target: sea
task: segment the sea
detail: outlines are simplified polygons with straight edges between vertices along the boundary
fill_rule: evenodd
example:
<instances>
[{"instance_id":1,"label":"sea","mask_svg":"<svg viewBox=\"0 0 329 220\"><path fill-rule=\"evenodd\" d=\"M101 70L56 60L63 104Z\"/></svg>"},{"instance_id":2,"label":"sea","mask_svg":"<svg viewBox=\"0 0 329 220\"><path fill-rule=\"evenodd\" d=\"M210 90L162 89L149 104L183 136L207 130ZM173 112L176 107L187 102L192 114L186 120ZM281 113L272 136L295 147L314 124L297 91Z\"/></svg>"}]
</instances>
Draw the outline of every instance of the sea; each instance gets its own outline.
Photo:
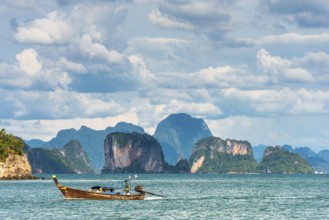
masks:
<instances>
[{"instance_id":1,"label":"sea","mask_svg":"<svg viewBox=\"0 0 329 220\"><path fill-rule=\"evenodd\" d=\"M329 175L295 175L255 174L238 175L204 174L97 174L62 175L58 174L57 178L62 185L83 189L87 189L91 186L99 185L104 186L122 187L122 181L130 177L132 185L141 184L146 191L165 196L148 196L144 201L117 201L103 200L99 201L89 200L65 200L55 185L50 175L41 175L46 179L19 181L0 181L0 219L128 219L261 219L329 219Z\"/></svg>"}]
</instances>

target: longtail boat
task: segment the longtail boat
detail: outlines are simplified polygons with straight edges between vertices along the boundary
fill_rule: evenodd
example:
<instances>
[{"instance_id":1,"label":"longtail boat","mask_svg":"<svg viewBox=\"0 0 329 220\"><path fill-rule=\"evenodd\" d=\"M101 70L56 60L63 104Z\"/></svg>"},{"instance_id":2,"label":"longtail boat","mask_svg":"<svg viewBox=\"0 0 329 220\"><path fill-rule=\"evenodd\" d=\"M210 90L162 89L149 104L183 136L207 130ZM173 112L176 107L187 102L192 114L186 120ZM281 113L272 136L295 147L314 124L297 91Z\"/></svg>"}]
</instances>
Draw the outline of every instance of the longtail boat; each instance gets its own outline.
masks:
<instances>
[{"instance_id":1,"label":"longtail boat","mask_svg":"<svg viewBox=\"0 0 329 220\"><path fill-rule=\"evenodd\" d=\"M127 192L128 191L122 192L116 192L115 193L114 188L107 187L103 187L95 186L97 187L92 187L87 191L88 190L83 190L72 188L66 186L62 186L58 181L56 175L52 176L52 177L57 187L63 195L65 199L80 199L101 200L144 200L145 196L148 192L144 191L142 186L139 185L135 187L135 189L136 193L132 194Z\"/></svg>"}]
</instances>

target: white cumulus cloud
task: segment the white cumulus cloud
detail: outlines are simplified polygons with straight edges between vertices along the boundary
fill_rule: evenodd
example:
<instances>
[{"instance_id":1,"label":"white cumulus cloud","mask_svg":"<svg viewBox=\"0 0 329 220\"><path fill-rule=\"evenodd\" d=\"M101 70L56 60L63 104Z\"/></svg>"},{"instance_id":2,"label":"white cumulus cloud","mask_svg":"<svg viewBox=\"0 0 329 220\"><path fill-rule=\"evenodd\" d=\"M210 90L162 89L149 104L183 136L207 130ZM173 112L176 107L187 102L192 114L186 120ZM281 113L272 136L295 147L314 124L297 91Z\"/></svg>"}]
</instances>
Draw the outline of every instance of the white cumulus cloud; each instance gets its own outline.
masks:
<instances>
[{"instance_id":1,"label":"white cumulus cloud","mask_svg":"<svg viewBox=\"0 0 329 220\"><path fill-rule=\"evenodd\" d=\"M16 58L18 62L19 68L28 75L32 77L39 75L42 69L42 65L38 58L38 53L33 49L25 49L20 53L16 55Z\"/></svg>"},{"instance_id":2,"label":"white cumulus cloud","mask_svg":"<svg viewBox=\"0 0 329 220\"><path fill-rule=\"evenodd\" d=\"M224 98L236 101L236 103L248 103L249 107L254 110L253 114L263 114L271 116L272 115L288 115L311 114L329 114L329 91L307 90L303 88L294 90L288 88L284 88L275 90L250 90L246 91L240 90L234 88L230 88L223 91Z\"/></svg>"},{"instance_id":3,"label":"white cumulus cloud","mask_svg":"<svg viewBox=\"0 0 329 220\"><path fill-rule=\"evenodd\" d=\"M191 24L187 22L183 22L177 21L167 16L162 14L160 11L156 10L157 11L154 11L149 14L149 18L152 23L156 25L158 25L165 28L173 28L189 30L193 30L194 28L195 27Z\"/></svg>"},{"instance_id":4,"label":"white cumulus cloud","mask_svg":"<svg viewBox=\"0 0 329 220\"><path fill-rule=\"evenodd\" d=\"M281 57L277 56L271 56L268 51L262 49L257 52L257 61L259 66L263 71L263 72L268 79L272 82L277 83L281 81L290 81L294 82L295 81L308 82L313 80L312 74L308 72L308 71L302 68L298 67L294 67L290 61L288 60L282 59Z\"/></svg>"},{"instance_id":5,"label":"white cumulus cloud","mask_svg":"<svg viewBox=\"0 0 329 220\"><path fill-rule=\"evenodd\" d=\"M15 34L15 38L18 42L25 43L53 44L61 44L66 42L71 39L72 34L70 25L67 23L66 19L65 14L55 11L48 13L45 18L36 19L26 23L22 25L17 28L17 32Z\"/></svg>"},{"instance_id":6,"label":"white cumulus cloud","mask_svg":"<svg viewBox=\"0 0 329 220\"><path fill-rule=\"evenodd\" d=\"M204 115L217 116L222 114L222 111L216 106L212 103L202 103L191 102L191 103L180 100L174 99L167 103L164 108L163 111L168 112L183 112L194 115Z\"/></svg>"},{"instance_id":7,"label":"white cumulus cloud","mask_svg":"<svg viewBox=\"0 0 329 220\"><path fill-rule=\"evenodd\" d=\"M280 44L288 45L293 44L304 45L311 44L311 45L327 43L329 42L329 35L328 33L314 34L304 34L289 32L291 33L287 33L276 35L271 35L262 37L258 42L261 44L277 44L282 45Z\"/></svg>"},{"instance_id":8,"label":"white cumulus cloud","mask_svg":"<svg viewBox=\"0 0 329 220\"><path fill-rule=\"evenodd\" d=\"M56 64L62 67L64 69L70 70L80 73L86 73L87 70L86 69L84 65L80 63L78 63L68 60L64 57L61 57L58 63Z\"/></svg>"},{"instance_id":9,"label":"white cumulus cloud","mask_svg":"<svg viewBox=\"0 0 329 220\"><path fill-rule=\"evenodd\" d=\"M104 60L109 63L122 63L123 61L123 57L121 54L114 50L108 50L105 46L100 43L96 42L93 42L92 38L88 35L84 35L81 39L80 46L80 50L91 58L99 58Z\"/></svg>"}]
</instances>

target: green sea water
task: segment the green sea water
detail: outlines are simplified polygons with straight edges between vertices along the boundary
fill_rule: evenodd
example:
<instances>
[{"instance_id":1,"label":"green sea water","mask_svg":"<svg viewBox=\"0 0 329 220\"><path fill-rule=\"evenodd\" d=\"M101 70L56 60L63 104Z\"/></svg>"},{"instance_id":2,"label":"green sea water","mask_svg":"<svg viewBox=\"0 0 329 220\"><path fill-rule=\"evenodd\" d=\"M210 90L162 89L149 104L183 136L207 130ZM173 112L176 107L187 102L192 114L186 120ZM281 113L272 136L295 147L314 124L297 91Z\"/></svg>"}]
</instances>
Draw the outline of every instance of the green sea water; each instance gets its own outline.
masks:
<instances>
[{"instance_id":1,"label":"green sea water","mask_svg":"<svg viewBox=\"0 0 329 220\"><path fill-rule=\"evenodd\" d=\"M80 200L65 200L54 184L52 180L14 181L0 181L0 219L302 219L329 219L329 175L219 175L163 174L159 175L153 174L140 174L137 179L132 181L133 185L140 184L144 186L145 190L167 196L163 198L152 196L143 201L102 201ZM121 180L127 179L129 175L57 175L61 184L82 189L87 189L91 186L96 185L121 187ZM51 174L43 177L51 178Z\"/></svg>"}]
</instances>

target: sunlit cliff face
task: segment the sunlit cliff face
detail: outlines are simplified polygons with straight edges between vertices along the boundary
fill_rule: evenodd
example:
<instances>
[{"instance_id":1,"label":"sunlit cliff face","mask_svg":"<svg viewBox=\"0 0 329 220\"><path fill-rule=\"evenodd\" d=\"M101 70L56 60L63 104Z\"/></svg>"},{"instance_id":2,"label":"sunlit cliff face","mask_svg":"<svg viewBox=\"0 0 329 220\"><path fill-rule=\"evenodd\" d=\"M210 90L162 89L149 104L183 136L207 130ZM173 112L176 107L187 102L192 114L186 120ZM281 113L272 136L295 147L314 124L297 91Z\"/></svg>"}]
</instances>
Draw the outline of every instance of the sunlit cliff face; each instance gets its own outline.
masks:
<instances>
[{"instance_id":1,"label":"sunlit cliff face","mask_svg":"<svg viewBox=\"0 0 329 220\"><path fill-rule=\"evenodd\" d=\"M0 165L0 179L28 179L32 177L32 170L26 155L9 155L5 162L1 162Z\"/></svg>"},{"instance_id":2,"label":"sunlit cliff face","mask_svg":"<svg viewBox=\"0 0 329 220\"><path fill-rule=\"evenodd\" d=\"M198 160L193 163L191 167L191 173L196 173L198 170L202 165L205 158L205 156L201 156Z\"/></svg>"},{"instance_id":3,"label":"sunlit cliff face","mask_svg":"<svg viewBox=\"0 0 329 220\"><path fill-rule=\"evenodd\" d=\"M105 141L104 149L105 153L105 165L103 170L106 172L120 172L123 170L127 171L132 170L138 170L144 172L162 172L164 168L164 160L160 144L152 137L148 135L134 133L132 134L112 134L107 137Z\"/></svg>"},{"instance_id":4,"label":"sunlit cliff face","mask_svg":"<svg viewBox=\"0 0 329 220\"><path fill-rule=\"evenodd\" d=\"M245 155L251 153L248 151L250 151L248 147L247 148L246 144L235 141L233 141L229 139L226 140L226 145L230 147L231 147L231 153L234 155Z\"/></svg>"},{"instance_id":5,"label":"sunlit cliff face","mask_svg":"<svg viewBox=\"0 0 329 220\"><path fill-rule=\"evenodd\" d=\"M205 153L203 153L195 158L191 165L191 173L196 173L202 166L206 157L209 157L210 160L213 160L216 153L222 153L231 154L235 156L238 155L244 155L253 154L252 148L249 142L245 141L240 141L228 139L225 141L217 137L212 137L202 140L195 145L193 149L193 154L198 154L198 151L208 152L206 156Z\"/></svg>"}]
</instances>

